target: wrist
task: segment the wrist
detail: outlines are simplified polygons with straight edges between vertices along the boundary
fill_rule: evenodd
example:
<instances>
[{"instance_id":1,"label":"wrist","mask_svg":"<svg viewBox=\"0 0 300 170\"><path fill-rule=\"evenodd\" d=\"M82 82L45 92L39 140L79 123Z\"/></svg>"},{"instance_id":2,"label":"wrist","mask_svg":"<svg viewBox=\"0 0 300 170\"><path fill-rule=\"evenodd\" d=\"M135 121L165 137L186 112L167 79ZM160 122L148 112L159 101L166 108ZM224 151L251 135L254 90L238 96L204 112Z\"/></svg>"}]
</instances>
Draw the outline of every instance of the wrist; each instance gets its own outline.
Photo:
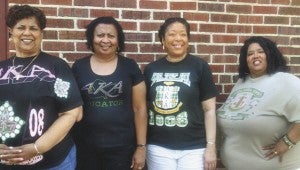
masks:
<instances>
[{"instance_id":1,"label":"wrist","mask_svg":"<svg viewBox=\"0 0 300 170\"><path fill-rule=\"evenodd\" d=\"M137 144L136 147L139 148L146 149L146 144Z\"/></svg>"},{"instance_id":2,"label":"wrist","mask_svg":"<svg viewBox=\"0 0 300 170\"><path fill-rule=\"evenodd\" d=\"M35 156L41 155L42 154L39 150L36 144L37 143L33 143L33 146L36 152L36 155Z\"/></svg>"},{"instance_id":3,"label":"wrist","mask_svg":"<svg viewBox=\"0 0 300 170\"><path fill-rule=\"evenodd\" d=\"M281 138L283 142L287 145L289 149L293 148L296 144L297 143L292 142L289 138L287 134L285 135Z\"/></svg>"},{"instance_id":4,"label":"wrist","mask_svg":"<svg viewBox=\"0 0 300 170\"><path fill-rule=\"evenodd\" d=\"M215 145L215 141L213 140L207 140L207 145Z\"/></svg>"}]
</instances>

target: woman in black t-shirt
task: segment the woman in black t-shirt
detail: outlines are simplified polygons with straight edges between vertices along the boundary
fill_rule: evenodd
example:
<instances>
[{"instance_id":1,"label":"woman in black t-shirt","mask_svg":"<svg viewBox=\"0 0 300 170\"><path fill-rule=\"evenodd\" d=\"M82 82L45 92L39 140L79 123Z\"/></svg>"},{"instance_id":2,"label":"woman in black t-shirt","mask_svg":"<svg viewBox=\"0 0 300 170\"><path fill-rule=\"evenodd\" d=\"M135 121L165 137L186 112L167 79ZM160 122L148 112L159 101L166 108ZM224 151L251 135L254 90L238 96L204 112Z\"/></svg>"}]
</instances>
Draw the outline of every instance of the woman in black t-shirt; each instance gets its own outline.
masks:
<instances>
[{"instance_id":1,"label":"woman in black t-shirt","mask_svg":"<svg viewBox=\"0 0 300 170\"><path fill-rule=\"evenodd\" d=\"M59 169L75 169L76 159L76 149L73 141L69 133L69 131L76 121L80 121L82 114L81 110L82 100L77 85L70 68L64 60L50 55L41 51L41 43L43 36L43 30L46 25L46 18L44 14L40 9L26 5L15 5L10 8L6 19L6 23L9 28L11 41L15 47L16 54L9 59L0 62L0 170L48 169L50 168Z\"/></svg>"},{"instance_id":2,"label":"woman in black t-shirt","mask_svg":"<svg viewBox=\"0 0 300 170\"><path fill-rule=\"evenodd\" d=\"M94 53L78 60L74 64L72 68L77 81L84 101L83 112L83 119L76 128L74 135L78 150L78 160L77 169L81 170L120 170L143 169L145 162L145 151L147 123L146 104L146 90L143 76L137 64L134 60L124 57L120 53L124 48L124 33L119 23L113 17L100 17L95 19L87 26L86 35L88 48Z\"/></svg>"},{"instance_id":3,"label":"woman in black t-shirt","mask_svg":"<svg viewBox=\"0 0 300 170\"><path fill-rule=\"evenodd\" d=\"M147 97L149 118L147 146L147 164L149 170L182 169L216 169L216 150L215 146L216 130L215 98L218 94L208 64L202 59L188 53L190 30L189 25L185 19L181 18L168 18L161 26L158 34L164 49L167 53L166 57L160 59L147 65L144 72L147 88Z\"/></svg>"}]
</instances>

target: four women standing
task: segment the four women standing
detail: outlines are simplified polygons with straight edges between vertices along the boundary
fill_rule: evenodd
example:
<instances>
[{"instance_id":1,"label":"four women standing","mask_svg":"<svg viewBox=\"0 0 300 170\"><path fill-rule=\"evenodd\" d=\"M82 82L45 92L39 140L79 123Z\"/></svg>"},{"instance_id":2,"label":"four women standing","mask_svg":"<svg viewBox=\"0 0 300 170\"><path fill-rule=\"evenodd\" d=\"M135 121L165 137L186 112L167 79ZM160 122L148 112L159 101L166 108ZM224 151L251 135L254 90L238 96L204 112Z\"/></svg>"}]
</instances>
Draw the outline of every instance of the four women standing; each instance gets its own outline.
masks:
<instances>
[{"instance_id":1,"label":"four women standing","mask_svg":"<svg viewBox=\"0 0 300 170\"><path fill-rule=\"evenodd\" d=\"M87 46L94 53L75 62L72 69L78 83L84 103L84 119L73 129L78 151L78 160L77 169L107 169L112 170L141 169L145 166L147 121L146 104L146 86L147 88L148 116L147 164L149 170L180 169L216 169L216 149L215 145L216 131L215 98L218 94L208 64L200 58L188 53L190 33L190 26L184 18L169 18L161 25L158 34L167 56L147 65L144 72L145 80L136 62L120 55L124 48L125 37L121 25L113 17L98 17L89 24L86 31ZM81 101L76 84L66 63L41 51L40 46L46 21L44 14L38 9L26 5L16 6L11 8L7 17L7 24L16 49L16 55L0 63L2 72L1 79L10 83L1 83L0 109L1 121L6 125L15 124L14 129L0 128L0 156L2 169L34 168L75 169L75 149L68 132L75 122L81 119ZM299 110L300 80L287 72L286 62L274 42L262 37L252 37L245 42L240 55L239 80L225 103L218 111L218 120L225 137L224 146L221 153L223 161L227 169L246 169L245 165L255 169L294 169L300 167L300 162L297 158L300 148L296 143L300 140ZM272 122L272 128L265 128L264 122ZM40 89L41 93L31 93L31 88ZM235 161L242 157L247 161ZM280 102L273 100L281 98ZM285 82L284 86L278 82Z\"/></svg>"}]
</instances>

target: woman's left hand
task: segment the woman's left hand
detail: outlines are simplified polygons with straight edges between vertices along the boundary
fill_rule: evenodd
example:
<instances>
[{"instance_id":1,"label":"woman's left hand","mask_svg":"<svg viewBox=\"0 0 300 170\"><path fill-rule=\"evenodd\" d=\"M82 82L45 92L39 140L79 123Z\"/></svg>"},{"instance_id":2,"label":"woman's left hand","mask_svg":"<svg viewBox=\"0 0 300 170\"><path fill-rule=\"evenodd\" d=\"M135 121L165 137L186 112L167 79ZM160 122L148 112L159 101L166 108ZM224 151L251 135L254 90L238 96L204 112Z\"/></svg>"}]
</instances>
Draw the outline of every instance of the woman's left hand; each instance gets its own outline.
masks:
<instances>
[{"instance_id":1,"label":"woman's left hand","mask_svg":"<svg viewBox=\"0 0 300 170\"><path fill-rule=\"evenodd\" d=\"M265 158L269 159L269 160L274 158L275 157L279 157L279 162L283 161L282 160L282 158L283 154L289 150L288 146L281 140L277 141L279 142L266 146L265 145L262 149L267 151L264 156L265 156Z\"/></svg>"},{"instance_id":2,"label":"woman's left hand","mask_svg":"<svg viewBox=\"0 0 300 170\"><path fill-rule=\"evenodd\" d=\"M205 150L204 159L204 166L205 170L215 170L216 168L217 158L216 153L216 149L214 144L212 145L208 144Z\"/></svg>"},{"instance_id":3,"label":"woman's left hand","mask_svg":"<svg viewBox=\"0 0 300 170\"><path fill-rule=\"evenodd\" d=\"M145 165L146 153L146 148L144 147L137 147L134 154L132 159L132 163L131 168L134 170L141 170L143 169Z\"/></svg>"}]
</instances>

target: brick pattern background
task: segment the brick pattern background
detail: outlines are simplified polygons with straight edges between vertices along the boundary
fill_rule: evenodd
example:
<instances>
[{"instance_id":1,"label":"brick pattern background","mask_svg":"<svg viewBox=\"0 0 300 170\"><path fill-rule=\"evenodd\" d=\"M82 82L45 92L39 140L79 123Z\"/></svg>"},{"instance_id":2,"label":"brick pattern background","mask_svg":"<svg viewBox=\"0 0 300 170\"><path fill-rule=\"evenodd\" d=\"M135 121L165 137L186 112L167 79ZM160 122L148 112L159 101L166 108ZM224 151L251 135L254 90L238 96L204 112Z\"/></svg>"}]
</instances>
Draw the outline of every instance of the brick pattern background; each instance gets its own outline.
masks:
<instances>
[{"instance_id":1,"label":"brick pattern background","mask_svg":"<svg viewBox=\"0 0 300 170\"><path fill-rule=\"evenodd\" d=\"M120 22L124 29L126 36L126 49L125 56L135 59L143 69L146 64L163 56L164 53L157 37L157 30L165 18L177 16L186 18L189 22L191 26L190 52L205 59L210 65L214 75L214 79L221 93L217 100L219 104L224 101L231 89L237 77L238 56L239 50L243 42L248 36L259 35L268 37L277 42L281 50L287 58L289 66L291 66L291 72L298 76L300 76L300 0L180 0L71 0L9 0L9 5L18 4L29 4L40 8L45 11L48 21L47 28L45 29L44 40L42 46L43 50L65 59L71 64L77 59L87 55L89 52L85 45L85 35L84 37L85 26L93 19L100 16L110 15L116 18ZM13 51L12 46L9 48Z\"/></svg>"},{"instance_id":2,"label":"brick pattern background","mask_svg":"<svg viewBox=\"0 0 300 170\"><path fill-rule=\"evenodd\" d=\"M203 58L210 64L214 77L214 79L221 93L217 100L219 105L225 100L237 78L237 73L239 52L244 40L250 36L256 35L265 36L277 42L280 49L286 57L292 73L300 77L300 0L8 0L9 5L18 4L29 4L41 8L47 16L47 28L45 29L44 38L42 45L42 50L51 53L64 59L71 64L77 59L85 56L90 53L86 48L84 31L87 24L96 17L103 16L113 16L120 22L124 29L126 37L126 47L124 55L134 59L139 63L141 69L150 62L162 57L164 53L157 36L157 31L164 20L169 17L183 17L187 19L191 26L190 52L193 54ZM10 45L11 53L14 48Z\"/></svg>"}]
</instances>

